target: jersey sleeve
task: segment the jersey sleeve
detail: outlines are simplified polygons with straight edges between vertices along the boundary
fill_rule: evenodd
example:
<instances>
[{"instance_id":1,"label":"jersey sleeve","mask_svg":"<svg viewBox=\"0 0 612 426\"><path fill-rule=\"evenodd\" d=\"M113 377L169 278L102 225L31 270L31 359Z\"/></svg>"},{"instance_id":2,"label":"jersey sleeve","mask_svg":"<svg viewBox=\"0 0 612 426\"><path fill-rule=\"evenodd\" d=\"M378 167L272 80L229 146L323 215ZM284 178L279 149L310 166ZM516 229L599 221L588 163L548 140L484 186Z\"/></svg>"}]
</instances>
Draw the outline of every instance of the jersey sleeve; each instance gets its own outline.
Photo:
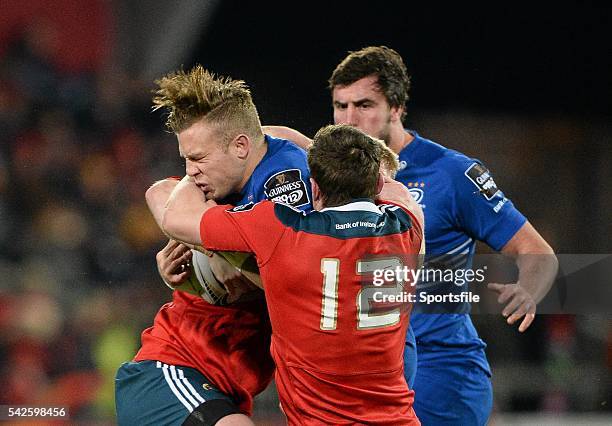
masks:
<instances>
[{"instance_id":1,"label":"jersey sleeve","mask_svg":"<svg viewBox=\"0 0 612 426\"><path fill-rule=\"evenodd\" d=\"M451 178L455 183L454 204L453 208L457 214L455 216L459 226L467 231L475 238L486 243L495 250L500 251L506 244L526 222L526 218L516 209L514 205L497 186L489 170L480 161L466 158L462 161L457 161L449 168L452 172Z\"/></svg>"},{"instance_id":2,"label":"jersey sleeve","mask_svg":"<svg viewBox=\"0 0 612 426\"><path fill-rule=\"evenodd\" d=\"M250 252L255 254L260 266L269 259L285 230L284 226L276 218L274 211L274 203L266 200L256 204L252 203L234 207L228 205L222 206L216 206L207 210L202 216L200 223L200 235L203 247L208 250L217 251L227 251Z\"/></svg>"},{"instance_id":3,"label":"jersey sleeve","mask_svg":"<svg viewBox=\"0 0 612 426\"><path fill-rule=\"evenodd\" d=\"M393 201L383 200L377 200L376 203L377 205L384 204L388 204L399 207L402 211L406 214L410 221L410 225L415 229L415 232L419 238L419 246L421 241L423 238L423 234L424 230L423 223L407 208L401 204L397 203Z\"/></svg>"},{"instance_id":4,"label":"jersey sleeve","mask_svg":"<svg viewBox=\"0 0 612 426\"><path fill-rule=\"evenodd\" d=\"M278 167L270 173L270 175L264 183L263 188L265 198L272 201L288 205L302 211L308 211L312 210L311 200L310 198L311 190L308 171L306 167L306 163L300 162L297 158L294 162L295 166L286 168Z\"/></svg>"}]
</instances>

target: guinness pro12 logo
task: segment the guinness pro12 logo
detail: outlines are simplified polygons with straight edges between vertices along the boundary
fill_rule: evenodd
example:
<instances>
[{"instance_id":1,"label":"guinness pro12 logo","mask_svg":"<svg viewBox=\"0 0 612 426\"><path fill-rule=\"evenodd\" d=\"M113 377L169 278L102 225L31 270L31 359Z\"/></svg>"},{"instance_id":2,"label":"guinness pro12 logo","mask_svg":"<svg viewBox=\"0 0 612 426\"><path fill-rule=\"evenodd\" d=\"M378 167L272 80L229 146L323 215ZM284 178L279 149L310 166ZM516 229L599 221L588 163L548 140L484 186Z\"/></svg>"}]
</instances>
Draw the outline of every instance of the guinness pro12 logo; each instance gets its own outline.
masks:
<instances>
[{"instance_id":1,"label":"guinness pro12 logo","mask_svg":"<svg viewBox=\"0 0 612 426\"><path fill-rule=\"evenodd\" d=\"M306 184L302 179L301 170L297 169L289 169L277 173L273 175L265 182L264 187L266 196L269 200L289 205L296 208L307 204L310 202Z\"/></svg>"}]
</instances>

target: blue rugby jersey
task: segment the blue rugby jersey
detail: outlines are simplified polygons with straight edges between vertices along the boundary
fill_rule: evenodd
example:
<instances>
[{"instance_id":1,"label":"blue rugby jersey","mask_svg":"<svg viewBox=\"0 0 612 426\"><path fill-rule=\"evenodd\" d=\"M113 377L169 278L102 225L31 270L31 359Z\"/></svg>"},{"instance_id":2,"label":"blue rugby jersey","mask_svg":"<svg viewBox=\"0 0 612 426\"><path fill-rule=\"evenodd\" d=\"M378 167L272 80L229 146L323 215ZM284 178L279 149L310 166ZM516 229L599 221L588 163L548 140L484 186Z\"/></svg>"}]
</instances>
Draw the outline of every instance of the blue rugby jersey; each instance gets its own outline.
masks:
<instances>
[{"instance_id":1,"label":"blue rugby jersey","mask_svg":"<svg viewBox=\"0 0 612 426\"><path fill-rule=\"evenodd\" d=\"M133 361L155 360L167 364L193 368L199 371L224 394L233 398L245 413L251 413L253 395L262 391L269 383L273 370L273 362L266 342L270 335L265 304L257 297L243 303L220 306L205 302L201 297L182 291L174 291L173 302L163 306L155 317L154 325L142 332L142 346ZM296 208L311 210L311 196L306 152L289 141L266 136L267 151L256 167L240 194L228 197L225 201L237 204L246 204L268 199L284 202ZM214 318L215 327L210 327L210 318ZM194 252L194 256L206 256L199 252Z\"/></svg>"},{"instance_id":2,"label":"blue rugby jersey","mask_svg":"<svg viewBox=\"0 0 612 426\"><path fill-rule=\"evenodd\" d=\"M241 205L258 202L266 199L286 204L304 211L312 210L311 199L310 176L307 163L307 155L305 151L290 141L265 135L268 147L265 155L256 167L240 193L218 202L221 204L226 203L236 205Z\"/></svg>"},{"instance_id":3,"label":"blue rugby jersey","mask_svg":"<svg viewBox=\"0 0 612 426\"><path fill-rule=\"evenodd\" d=\"M496 250L500 250L526 222L526 218L522 215L497 187L490 173L481 162L419 136L416 132L410 131L415 139L399 153L400 169L395 179L405 184L422 208L425 216L425 231L426 247L425 268L452 269L471 268L476 240L483 241ZM454 363L475 363L490 374L490 369L484 352L485 344L478 336L469 316L469 304L456 304L437 307L439 313L432 313L432 307L417 302L411 322L417 340L418 364L453 358ZM466 291L467 283L461 286L450 283L423 280L417 284L417 295L424 292L431 294L460 293Z\"/></svg>"}]
</instances>

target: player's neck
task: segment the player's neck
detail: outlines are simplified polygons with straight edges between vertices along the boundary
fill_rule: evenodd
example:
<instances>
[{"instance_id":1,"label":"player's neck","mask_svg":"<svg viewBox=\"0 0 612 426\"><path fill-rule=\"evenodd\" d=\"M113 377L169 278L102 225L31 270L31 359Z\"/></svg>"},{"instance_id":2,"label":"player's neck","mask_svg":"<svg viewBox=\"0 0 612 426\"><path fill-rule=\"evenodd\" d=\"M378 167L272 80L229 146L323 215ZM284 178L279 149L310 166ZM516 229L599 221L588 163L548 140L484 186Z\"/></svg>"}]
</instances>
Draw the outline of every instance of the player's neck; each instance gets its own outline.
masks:
<instances>
[{"instance_id":1,"label":"player's neck","mask_svg":"<svg viewBox=\"0 0 612 426\"><path fill-rule=\"evenodd\" d=\"M247 159L243 181L241 183L240 190L242 190L250 178L258 164L259 164L265 155L268 148L268 144L263 135L261 140L254 144L252 149Z\"/></svg>"},{"instance_id":2,"label":"player's neck","mask_svg":"<svg viewBox=\"0 0 612 426\"><path fill-rule=\"evenodd\" d=\"M388 144L389 148L397 154L414 140L414 136L405 130L401 124L400 125L391 127Z\"/></svg>"}]
</instances>

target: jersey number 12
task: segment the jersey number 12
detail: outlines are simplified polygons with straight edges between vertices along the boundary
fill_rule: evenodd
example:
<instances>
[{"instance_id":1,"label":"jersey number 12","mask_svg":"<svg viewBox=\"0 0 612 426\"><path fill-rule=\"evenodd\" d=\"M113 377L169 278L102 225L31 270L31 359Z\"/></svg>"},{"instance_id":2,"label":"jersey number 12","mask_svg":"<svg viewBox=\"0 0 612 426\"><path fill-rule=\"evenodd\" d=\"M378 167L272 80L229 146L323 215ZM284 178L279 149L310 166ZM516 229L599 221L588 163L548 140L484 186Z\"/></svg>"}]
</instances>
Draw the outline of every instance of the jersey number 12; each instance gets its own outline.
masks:
<instances>
[{"instance_id":1,"label":"jersey number 12","mask_svg":"<svg viewBox=\"0 0 612 426\"><path fill-rule=\"evenodd\" d=\"M337 325L338 307L338 289L340 265L340 260L335 258L322 258L321 263L321 271L323 275L323 287L321 319L320 326L321 330L335 330ZM374 298L374 293L383 291L382 287L372 285L363 287L356 296L357 314L357 329L367 329L384 327L397 324L400 319L400 309L395 307L385 311L371 312L370 300ZM358 275L372 273L376 270L401 268L403 264L399 258L387 258L372 260L358 260L356 264L356 271ZM396 280L396 286L394 290L399 294L403 287L401 281ZM390 288L385 286L385 290Z\"/></svg>"}]
</instances>

